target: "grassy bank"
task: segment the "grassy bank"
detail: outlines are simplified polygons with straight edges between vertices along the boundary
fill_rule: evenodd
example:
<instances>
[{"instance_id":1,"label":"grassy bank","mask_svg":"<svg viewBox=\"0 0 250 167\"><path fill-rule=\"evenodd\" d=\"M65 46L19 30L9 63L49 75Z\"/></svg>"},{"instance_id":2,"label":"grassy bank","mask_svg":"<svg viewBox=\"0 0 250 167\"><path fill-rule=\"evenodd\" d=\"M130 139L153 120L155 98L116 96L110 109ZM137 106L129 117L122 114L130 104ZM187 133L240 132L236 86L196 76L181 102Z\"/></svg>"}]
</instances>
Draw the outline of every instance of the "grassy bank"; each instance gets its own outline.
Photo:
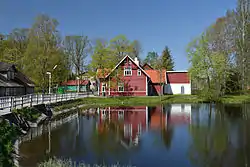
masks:
<instances>
[{"instance_id":1,"label":"grassy bank","mask_svg":"<svg viewBox=\"0 0 250 167\"><path fill-rule=\"evenodd\" d=\"M194 95L170 95L166 96L162 96L161 98L158 96L135 97L91 97L65 102L61 104L56 104L54 107L55 111L59 111L65 109L75 107L80 105L84 105L85 108L96 107L117 106L133 106L144 105L151 106L163 103L172 103L170 104L179 103L205 103L212 102L198 96ZM215 102L219 103L228 104L233 104L250 103L250 95L227 95L216 100Z\"/></svg>"},{"instance_id":2,"label":"grassy bank","mask_svg":"<svg viewBox=\"0 0 250 167\"><path fill-rule=\"evenodd\" d=\"M50 159L47 161L42 163L37 167L109 167L106 165L91 165L83 163L77 164L71 161L72 160L66 160L54 159ZM110 165L110 167L133 167L129 165L123 166L125 165L114 164L116 165Z\"/></svg>"}]
</instances>

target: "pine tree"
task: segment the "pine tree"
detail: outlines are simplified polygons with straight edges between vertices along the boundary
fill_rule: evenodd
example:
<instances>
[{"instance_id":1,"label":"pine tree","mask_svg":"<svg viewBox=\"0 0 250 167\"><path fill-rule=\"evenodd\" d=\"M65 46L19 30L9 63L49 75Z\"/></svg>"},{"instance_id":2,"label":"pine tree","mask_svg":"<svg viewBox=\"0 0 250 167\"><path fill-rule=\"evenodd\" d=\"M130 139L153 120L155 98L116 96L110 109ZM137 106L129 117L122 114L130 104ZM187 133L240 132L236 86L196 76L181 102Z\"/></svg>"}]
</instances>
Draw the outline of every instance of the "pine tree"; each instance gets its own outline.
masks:
<instances>
[{"instance_id":1,"label":"pine tree","mask_svg":"<svg viewBox=\"0 0 250 167\"><path fill-rule=\"evenodd\" d=\"M162 54L161 58L162 62L162 66L164 70L165 69L169 71L172 71L174 68L174 63L173 59L171 55L171 53L168 47L166 46L163 51Z\"/></svg>"}]
</instances>

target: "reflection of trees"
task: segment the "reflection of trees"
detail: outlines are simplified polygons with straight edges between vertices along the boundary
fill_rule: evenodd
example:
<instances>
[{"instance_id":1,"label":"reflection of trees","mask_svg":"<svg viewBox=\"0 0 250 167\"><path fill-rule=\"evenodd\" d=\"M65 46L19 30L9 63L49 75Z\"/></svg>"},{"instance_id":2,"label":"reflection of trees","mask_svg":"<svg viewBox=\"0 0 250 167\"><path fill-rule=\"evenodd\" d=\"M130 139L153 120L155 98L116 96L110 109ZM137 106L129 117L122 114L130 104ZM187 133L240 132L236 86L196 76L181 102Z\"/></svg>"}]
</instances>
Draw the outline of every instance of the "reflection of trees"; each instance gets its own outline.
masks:
<instances>
[{"instance_id":1,"label":"reflection of trees","mask_svg":"<svg viewBox=\"0 0 250 167\"><path fill-rule=\"evenodd\" d=\"M250 125L250 121L243 118L248 118L244 107L239 110L235 110L234 112L239 112L243 111L243 114L234 114L230 111L233 107L229 110L227 106L221 105L217 105L214 107L215 111L212 111L213 108L211 104L206 104L204 110L208 111L210 112L205 112L201 111L202 105L198 111L191 114L196 114L200 116L195 119L196 120L195 124L190 125L190 134L193 140L191 145L189 149L189 154L191 162L199 166L206 167L222 167L245 166L249 163L250 147L249 143L250 139L249 129ZM204 119L204 114L207 114L208 116L206 120L201 121L201 115ZM237 122L235 117L239 118L239 116L243 116Z\"/></svg>"},{"instance_id":2,"label":"reflection of trees","mask_svg":"<svg viewBox=\"0 0 250 167\"><path fill-rule=\"evenodd\" d=\"M166 122L166 126L163 126L162 132L162 136L163 142L166 148L169 150L171 146L172 138L173 140L174 127L169 123L169 119L171 114L171 107L170 105L166 105L166 106L160 108L164 108L163 109L162 113L166 113L161 115L166 115L165 118L167 119Z\"/></svg>"},{"instance_id":3,"label":"reflection of trees","mask_svg":"<svg viewBox=\"0 0 250 167\"><path fill-rule=\"evenodd\" d=\"M224 155L226 154L228 146L228 131L227 127L224 123L224 121L221 121L217 119L216 118L212 125L212 105L210 104L211 105L206 105L206 111L208 111L207 123L202 122L201 124L200 119L199 121L200 116L196 119L196 123L190 125L190 133L193 140L193 141L190 147L189 154L191 161L192 162L198 165L203 167L207 166L212 167L217 167L215 166L221 167L223 162ZM197 112L201 112L200 110Z\"/></svg>"},{"instance_id":4,"label":"reflection of trees","mask_svg":"<svg viewBox=\"0 0 250 167\"><path fill-rule=\"evenodd\" d=\"M108 119L104 121L102 125L102 131L99 131L96 126L95 124L93 127L93 131L96 133L92 133L91 139L90 141L91 147L92 147L95 154L100 158L100 162L102 162L102 157L105 157L105 154L110 154L113 156L117 156L122 152L122 148L118 142L118 139L123 135L123 131L120 128L120 122L116 121L109 121Z\"/></svg>"},{"instance_id":5,"label":"reflection of trees","mask_svg":"<svg viewBox=\"0 0 250 167\"><path fill-rule=\"evenodd\" d=\"M160 112L160 128L159 126L160 134L160 138L159 140L158 135L154 135L157 137L154 142L158 144L159 142L164 144L168 151L170 149L173 137L174 131L174 127L169 123L169 119L171 114L171 105L164 105L166 106L161 105L160 110L161 111L156 111L156 108L151 108L151 111L149 112Z\"/></svg>"}]
</instances>

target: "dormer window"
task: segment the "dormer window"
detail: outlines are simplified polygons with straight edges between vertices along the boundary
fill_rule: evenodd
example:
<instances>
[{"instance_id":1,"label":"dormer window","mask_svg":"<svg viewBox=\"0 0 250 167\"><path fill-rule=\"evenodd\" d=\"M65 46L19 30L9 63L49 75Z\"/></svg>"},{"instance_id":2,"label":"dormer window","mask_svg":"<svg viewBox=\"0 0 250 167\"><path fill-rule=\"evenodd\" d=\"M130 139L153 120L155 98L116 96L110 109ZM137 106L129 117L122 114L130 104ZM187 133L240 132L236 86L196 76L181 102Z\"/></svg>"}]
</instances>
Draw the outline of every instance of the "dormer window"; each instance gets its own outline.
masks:
<instances>
[{"instance_id":1,"label":"dormer window","mask_svg":"<svg viewBox=\"0 0 250 167\"><path fill-rule=\"evenodd\" d=\"M130 66L126 67L124 67L124 76L132 76L132 67Z\"/></svg>"},{"instance_id":2,"label":"dormer window","mask_svg":"<svg viewBox=\"0 0 250 167\"><path fill-rule=\"evenodd\" d=\"M7 74L7 79L10 80L14 79L14 72L12 71L8 71Z\"/></svg>"}]
</instances>

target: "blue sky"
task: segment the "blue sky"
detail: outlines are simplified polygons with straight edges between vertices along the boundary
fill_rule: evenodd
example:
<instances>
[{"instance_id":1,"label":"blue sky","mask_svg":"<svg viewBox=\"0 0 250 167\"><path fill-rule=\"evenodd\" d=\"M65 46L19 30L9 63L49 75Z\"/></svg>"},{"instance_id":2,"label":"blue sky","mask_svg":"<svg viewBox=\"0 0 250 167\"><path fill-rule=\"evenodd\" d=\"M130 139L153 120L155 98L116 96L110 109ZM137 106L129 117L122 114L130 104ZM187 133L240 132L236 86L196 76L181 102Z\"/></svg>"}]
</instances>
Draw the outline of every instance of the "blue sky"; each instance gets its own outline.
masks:
<instances>
[{"instance_id":1,"label":"blue sky","mask_svg":"<svg viewBox=\"0 0 250 167\"><path fill-rule=\"evenodd\" d=\"M124 34L128 39L132 40L136 39L140 41L143 48L142 58L145 58L147 52L154 50L160 54L166 44L168 45L174 58L176 70L184 70L188 68L188 62L185 51L187 45L192 39L200 34L204 29L210 25L219 17L224 15L227 9L233 9L236 5L236 0L122 0L35 0L1 0L0 21L0 33L7 33L16 28L21 28L30 27L34 20L35 16L42 13L47 14L59 21L59 29L63 35L74 34L81 34L89 36L92 39L101 38L110 39L120 34Z\"/></svg>"}]
</instances>

